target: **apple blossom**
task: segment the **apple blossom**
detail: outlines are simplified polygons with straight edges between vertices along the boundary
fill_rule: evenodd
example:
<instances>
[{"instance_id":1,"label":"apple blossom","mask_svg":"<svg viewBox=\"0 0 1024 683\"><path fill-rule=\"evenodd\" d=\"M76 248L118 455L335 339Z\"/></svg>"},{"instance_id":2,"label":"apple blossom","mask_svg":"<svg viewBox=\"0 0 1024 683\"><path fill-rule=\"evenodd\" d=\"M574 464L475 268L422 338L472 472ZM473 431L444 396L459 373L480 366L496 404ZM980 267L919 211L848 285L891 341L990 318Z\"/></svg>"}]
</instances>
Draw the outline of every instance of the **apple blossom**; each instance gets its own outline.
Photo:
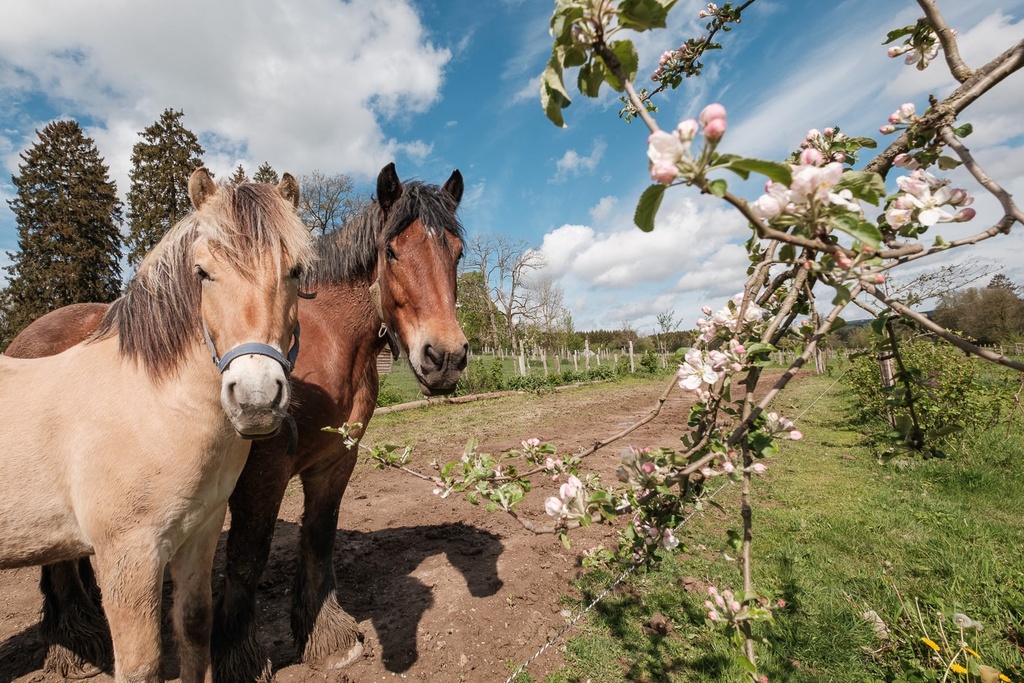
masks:
<instances>
[{"instance_id":1,"label":"apple blossom","mask_svg":"<svg viewBox=\"0 0 1024 683\"><path fill-rule=\"evenodd\" d=\"M726 111L723 105L717 103L713 103L706 106L701 112L699 116L699 120L701 124L707 127L711 121L718 119L724 120L726 117Z\"/></svg>"},{"instance_id":2,"label":"apple blossom","mask_svg":"<svg viewBox=\"0 0 1024 683\"><path fill-rule=\"evenodd\" d=\"M708 142L717 143L723 137L727 127L726 119L722 118L717 118L711 120L705 125L703 135Z\"/></svg>"}]
</instances>

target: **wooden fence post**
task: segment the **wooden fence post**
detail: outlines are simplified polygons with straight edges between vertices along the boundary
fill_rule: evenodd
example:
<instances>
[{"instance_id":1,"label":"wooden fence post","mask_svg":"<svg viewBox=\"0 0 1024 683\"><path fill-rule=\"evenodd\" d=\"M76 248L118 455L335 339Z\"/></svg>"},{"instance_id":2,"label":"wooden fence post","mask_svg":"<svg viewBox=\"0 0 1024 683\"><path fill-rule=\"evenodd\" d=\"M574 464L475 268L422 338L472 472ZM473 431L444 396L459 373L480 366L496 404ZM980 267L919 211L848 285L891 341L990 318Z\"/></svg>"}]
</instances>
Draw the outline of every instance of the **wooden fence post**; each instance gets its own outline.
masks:
<instances>
[{"instance_id":1,"label":"wooden fence post","mask_svg":"<svg viewBox=\"0 0 1024 683\"><path fill-rule=\"evenodd\" d=\"M634 352L633 341L629 339L629 347L630 369L630 373L635 375L635 369Z\"/></svg>"}]
</instances>

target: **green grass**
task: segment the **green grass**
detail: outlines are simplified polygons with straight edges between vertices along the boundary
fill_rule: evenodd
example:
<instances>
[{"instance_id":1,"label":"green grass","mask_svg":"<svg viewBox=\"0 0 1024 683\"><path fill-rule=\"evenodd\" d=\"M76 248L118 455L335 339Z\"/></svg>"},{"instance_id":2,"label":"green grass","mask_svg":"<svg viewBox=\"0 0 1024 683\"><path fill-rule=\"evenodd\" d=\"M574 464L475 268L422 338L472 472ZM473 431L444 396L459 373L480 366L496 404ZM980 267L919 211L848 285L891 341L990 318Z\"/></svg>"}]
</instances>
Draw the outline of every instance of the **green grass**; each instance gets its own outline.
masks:
<instances>
[{"instance_id":1,"label":"green grass","mask_svg":"<svg viewBox=\"0 0 1024 683\"><path fill-rule=\"evenodd\" d=\"M770 680L855 682L932 680L899 673L926 656L915 620L900 622L899 592L910 606L919 601L932 638L937 640L936 613L962 612L985 625L983 630L967 639L986 663L1021 681L1024 628L1024 441L1019 425L1008 434L1005 424L971 438L956 458L900 461L880 466L859 435L848 427L852 400L838 383L797 424L806 436L802 442L787 442L765 476L756 482L754 519L755 585L762 595L787 601L771 625L758 631L771 645L759 648L761 670ZM718 497L728 514L713 510L693 519L686 529L690 551L667 560L658 570L632 577L601 605L567 641L566 667L546 681L748 681L734 661L731 642L704 623L706 585L740 586L738 567L723 558L725 528L739 528L737 486L729 486ZM833 383L828 377L808 378L786 391L777 410L795 418ZM874 609L890 627L904 626L905 641L893 651L870 655L881 646L862 614ZM580 604L588 602L614 577L592 573L579 582ZM656 611L669 618L674 628L667 636L649 635L642 628Z\"/></svg>"},{"instance_id":2,"label":"green grass","mask_svg":"<svg viewBox=\"0 0 1024 683\"><path fill-rule=\"evenodd\" d=\"M460 395L489 392L495 390L494 381L495 365L505 384L520 379L518 358L508 357L503 359L490 355L474 354L456 389L456 394ZM378 407L419 400L424 398L405 356L394 363L392 373L382 375ZM542 361L527 359L527 376L539 380L546 378ZM600 368L609 371L614 367L612 359L604 359L599 367L595 359L591 359L590 370L596 373ZM553 357L548 357L548 375L555 385L555 365ZM575 372L572 363L563 359L560 368L562 373ZM676 369L672 366L656 373L667 375ZM586 364L580 359L579 373L586 373ZM628 357L624 365L626 372L617 377L628 376ZM643 374L642 368L637 367L637 374ZM641 355L636 356L638 364Z\"/></svg>"}]
</instances>

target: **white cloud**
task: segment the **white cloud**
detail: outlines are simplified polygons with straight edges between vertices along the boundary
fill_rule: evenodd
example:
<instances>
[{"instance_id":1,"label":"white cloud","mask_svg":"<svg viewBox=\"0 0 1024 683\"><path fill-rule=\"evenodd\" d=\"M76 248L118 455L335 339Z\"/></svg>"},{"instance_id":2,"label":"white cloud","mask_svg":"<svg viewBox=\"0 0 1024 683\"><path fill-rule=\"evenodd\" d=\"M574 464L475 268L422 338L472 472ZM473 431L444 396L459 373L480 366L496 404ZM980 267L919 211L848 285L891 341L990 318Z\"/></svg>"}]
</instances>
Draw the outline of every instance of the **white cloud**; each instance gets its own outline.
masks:
<instances>
[{"instance_id":1,"label":"white cloud","mask_svg":"<svg viewBox=\"0 0 1024 683\"><path fill-rule=\"evenodd\" d=\"M596 206L590 209L589 214L594 221L600 222L608 216L617 204L618 198L614 196L605 196L600 199Z\"/></svg>"},{"instance_id":2,"label":"white cloud","mask_svg":"<svg viewBox=\"0 0 1024 683\"><path fill-rule=\"evenodd\" d=\"M627 319L649 327L657 313L673 309L688 319L698 315L702 297L731 295L736 283L742 283L747 263L745 250L736 243L750 235L743 220L735 211L720 208L703 199L696 200L679 193L667 197L652 232L646 234L635 227L623 209L623 216L609 214L609 222L622 227L602 232L585 225L564 225L547 233L539 250L545 256L551 273L565 290L580 329L615 327Z\"/></svg>"},{"instance_id":3,"label":"white cloud","mask_svg":"<svg viewBox=\"0 0 1024 683\"><path fill-rule=\"evenodd\" d=\"M97 122L90 130L112 170L125 166L138 132L155 121L166 107L185 111L184 124L201 136L211 159L230 165L243 155L253 166L268 160L274 167L302 172L316 168L370 178L398 152L420 159L427 148L421 140L399 144L384 134L381 123L427 110L437 99L450 53L431 44L411 2L313 0L285 5L272 0L254 0L241 4L180 0L174 3L58 0L42 5L32 0L6 2L0 34L0 96L11 99L31 89L43 90L51 103L77 119ZM113 173L123 191L123 173ZM213 171L229 174L231 165Z\"/></svg>"},{"instance_id":4,"label":"white cloud","mask_svg":"<svg viewBox=\"0 0 1024 683\"><path fill-rule=\"evenodd\" d=\"M593 172L600 162L607 148L607 144L602 139L598 139L594 143L590 153L584 157L574 149L567 150L556 163L556 172L551 182L562 182L568 178L582 175Z\"/></svg>"}]
</instances>

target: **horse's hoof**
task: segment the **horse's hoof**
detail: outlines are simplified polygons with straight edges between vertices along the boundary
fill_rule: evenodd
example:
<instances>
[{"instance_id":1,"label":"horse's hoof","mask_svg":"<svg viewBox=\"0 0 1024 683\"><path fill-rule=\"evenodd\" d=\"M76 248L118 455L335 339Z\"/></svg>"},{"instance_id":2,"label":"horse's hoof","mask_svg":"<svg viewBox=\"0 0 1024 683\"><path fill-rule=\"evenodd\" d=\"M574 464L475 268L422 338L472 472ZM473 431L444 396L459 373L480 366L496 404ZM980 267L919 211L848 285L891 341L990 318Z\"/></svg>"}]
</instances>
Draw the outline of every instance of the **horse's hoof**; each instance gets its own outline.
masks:
<instances>
[{"instance_id":1,"label":"horse's hoof","mask_svg":"<svg viewBox=\"0 0 1024 683\"><path fill-rule=\"evenodd\" d=\"M327 657L324 662L325 669L332 670L345 668L356 661L363 655L364 649L363 645L361 641L357 641L347 652L333 655Z\"/></svg>"}]
</instances>

